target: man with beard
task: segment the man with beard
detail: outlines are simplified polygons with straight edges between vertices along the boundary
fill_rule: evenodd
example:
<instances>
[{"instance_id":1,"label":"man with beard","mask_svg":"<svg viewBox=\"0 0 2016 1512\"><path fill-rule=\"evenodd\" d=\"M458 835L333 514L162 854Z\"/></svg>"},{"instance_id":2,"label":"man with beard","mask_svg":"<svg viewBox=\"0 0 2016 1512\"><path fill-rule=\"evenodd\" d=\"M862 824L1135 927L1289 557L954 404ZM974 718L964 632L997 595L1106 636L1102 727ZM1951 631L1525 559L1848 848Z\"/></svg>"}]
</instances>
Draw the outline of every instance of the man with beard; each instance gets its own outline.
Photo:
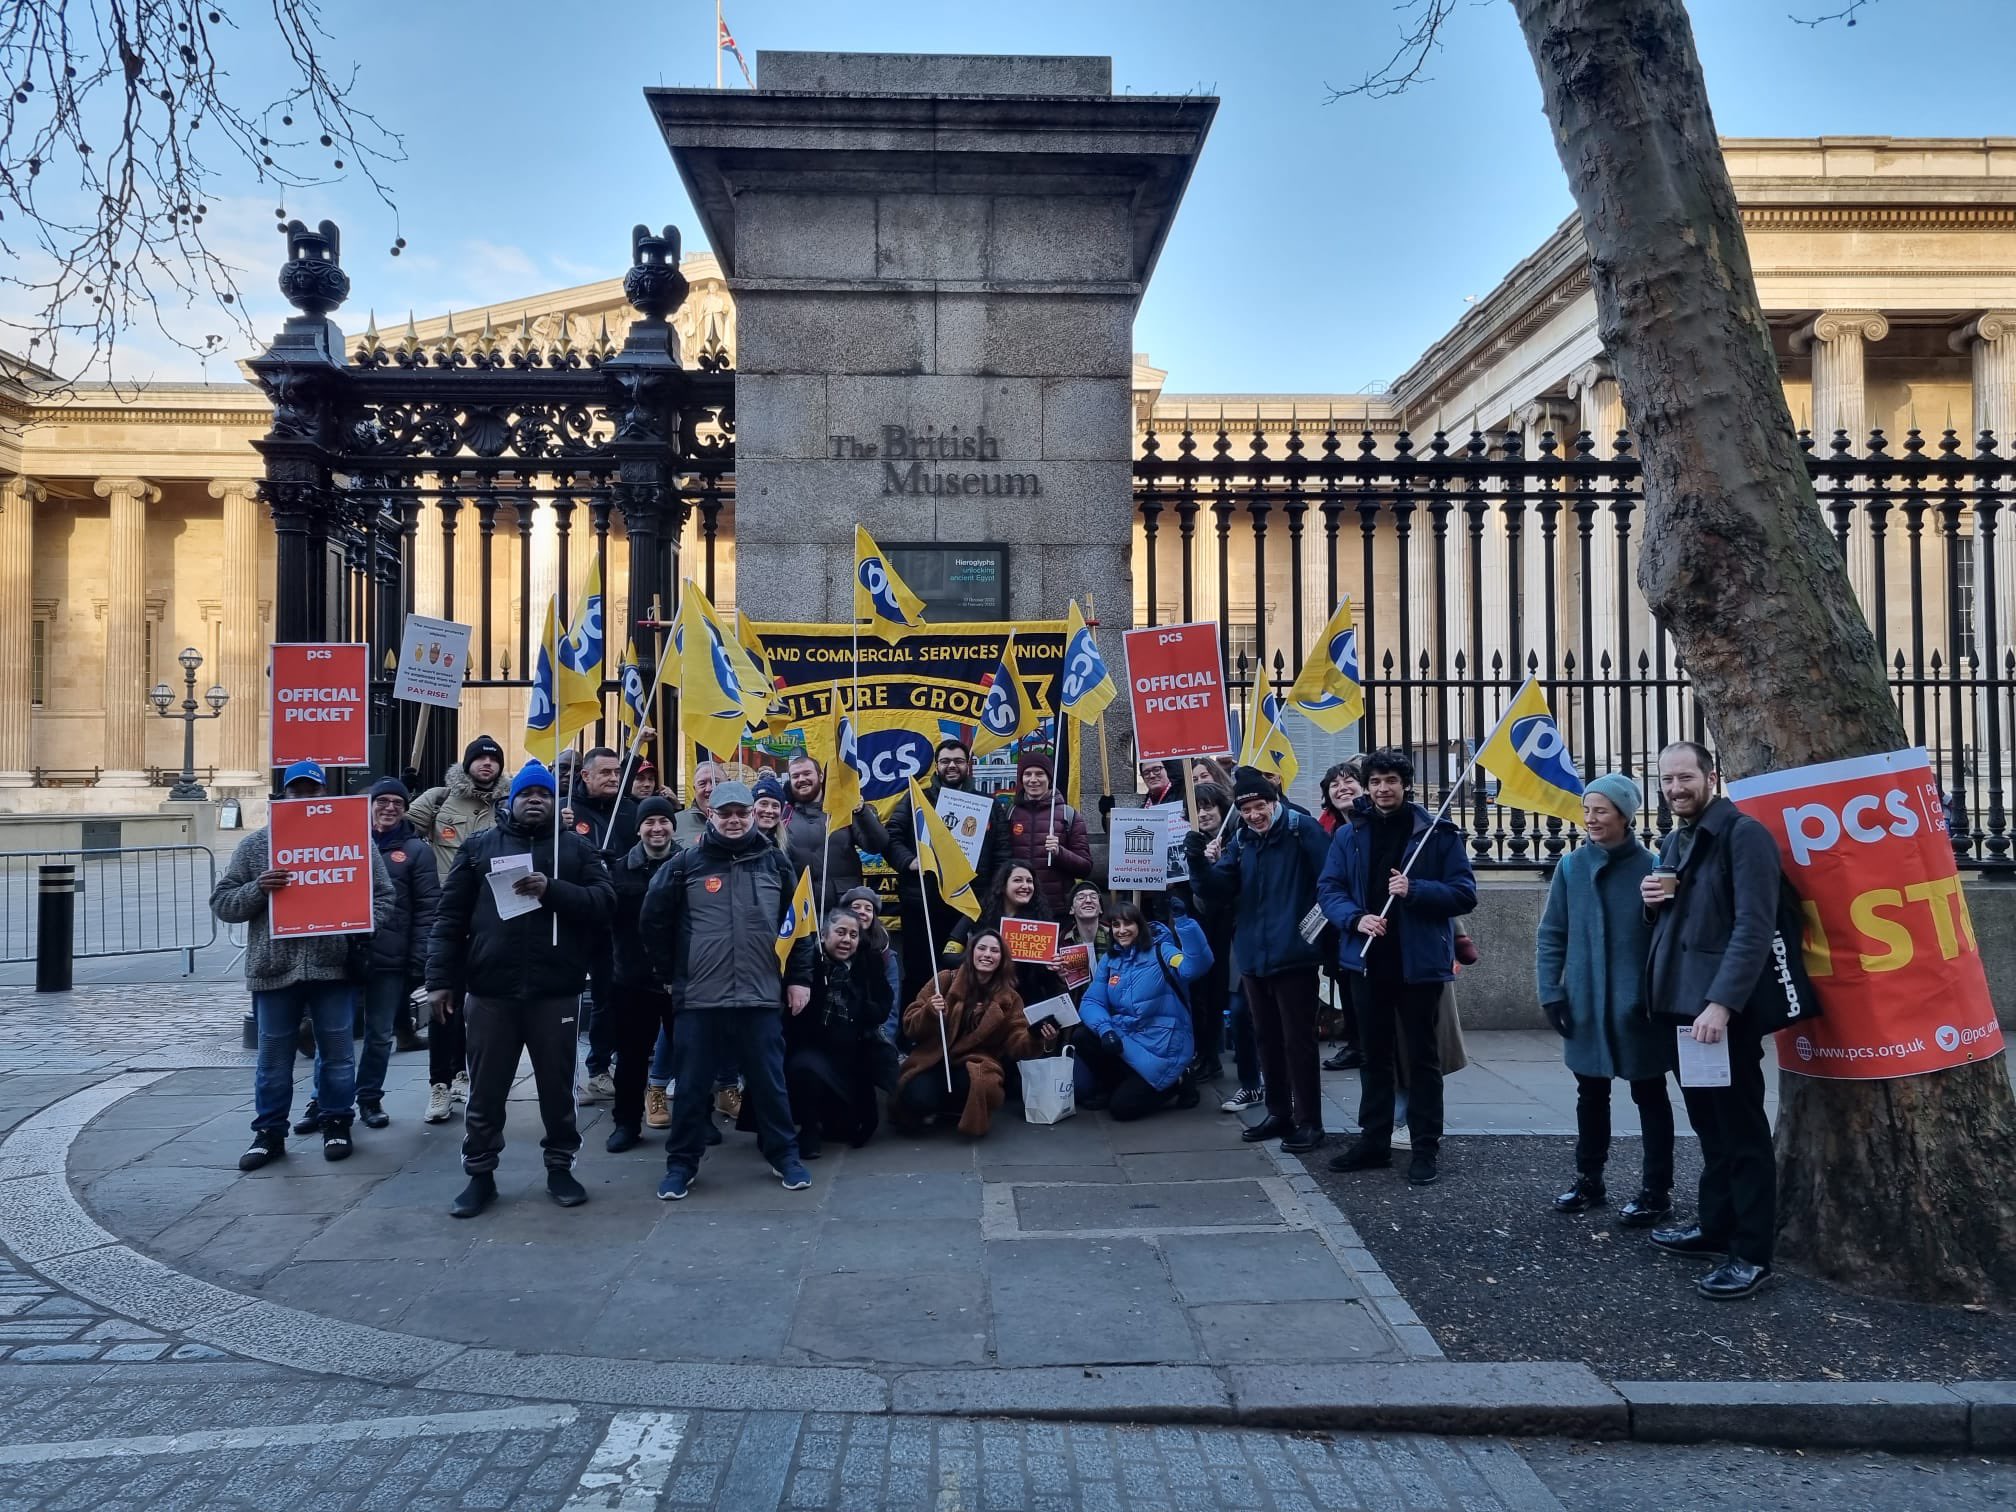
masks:
<instances>
[{"instance_id":1,"label":"man with beard","mask_svg":"<svg viewBox=\"0 0 2016 1512\"><path fill-rule=\"evenodd\" d=\"M613 867L637 840L636 802L618 792L621 778L620 761L614 749L597 746L584 754L569 798L560 815L563 829L568 828L599 851L605 866ZM610 1067L618 1034L609 954L606 950L590 964L590 1011L586 1027L588 1049L585 1066L588 1076L579 1096L582 1103L612 1099L615 1089Z\"/></svg>"},{"instance_id":2,"label":"man with beard","mask_svg":"<svg viewBox=\"0 0 2016 1512\"><path fill-rule=\"evenodd\" d=\"M902 1002L912 1002L927 983L935 979L939 965L932 957L930 940L941 944L949 938L954 920L963 917L940 898L936 876L926 879L921 873L915 848L910 797L906 795L895 807L888 822L885 858L896 872L901 916ZM946 787L973 792L971 750L964 742L950 737L940 741L935 752L933 781L923 790L933 805ZM991 809L976 868L977 891L986 891L1009 856L1006 813L997 805ZM931 922L927 938L926 908Z\"/></svg>"},{"instance_id":3,"label":"man with beard","mask_svg":"<svg viewBox=\"0 0 2016 1512\"><path fill-rule=\"evenodd\" d=\"M647 1099L645 1079L658 1035L674 1033L675 998L657 977L640 935L639 918L650 881L676 851L674 806L662 796L650 796L638 806L638 843L611 868L616 898L612 982L617 1030L612 1125L605 1147L613 1154L628 1150L640 1143ZM661 1108L666 1101L663 1089L652 1089L657 1095L649 1100Z\"/></svg>"},{"instance_id":4,"label":"man with beard","mask_svg":"<svg viewBox=\"0 0 2016 1512\"><path fill-rule=\"evenodd\" d=\"M785 851L795 871L810 870L814 888L823 891L826 901L837 900L865 883L860 853L884 855L889 837L870 807L864 804L855 810L848 823L830 832L823 806L825 775L821 765L808 754L793 755L787 767L789 806L784 833Z\"/></svg>"}]
</instances>

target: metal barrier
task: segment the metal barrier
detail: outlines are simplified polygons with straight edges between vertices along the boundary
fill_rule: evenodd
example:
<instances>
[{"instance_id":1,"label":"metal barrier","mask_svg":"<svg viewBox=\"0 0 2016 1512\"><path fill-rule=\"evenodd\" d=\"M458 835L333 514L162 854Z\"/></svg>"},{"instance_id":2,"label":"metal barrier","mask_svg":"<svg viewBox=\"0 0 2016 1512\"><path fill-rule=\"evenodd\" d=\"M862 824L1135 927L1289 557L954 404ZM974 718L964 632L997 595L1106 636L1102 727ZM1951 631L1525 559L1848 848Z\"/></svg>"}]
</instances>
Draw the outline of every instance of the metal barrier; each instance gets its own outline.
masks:
<instances>
[{"instance_id":1,"label":"metal barrier","mask_svg":"<svg viewBox=\"0 0 2016 1512\"><path fill-rule=\"evenodd\" d=\"M218 925L208 903L216 878L215 857L202 846L181 845L73 850L0 852L0 963L19 963L36 959L39 868L48 864L74 864L77 878L74 923L75 959L171 952L183 952L185 972L194 973L194 953L216 942Z\"/></svg>"}]
</instances>

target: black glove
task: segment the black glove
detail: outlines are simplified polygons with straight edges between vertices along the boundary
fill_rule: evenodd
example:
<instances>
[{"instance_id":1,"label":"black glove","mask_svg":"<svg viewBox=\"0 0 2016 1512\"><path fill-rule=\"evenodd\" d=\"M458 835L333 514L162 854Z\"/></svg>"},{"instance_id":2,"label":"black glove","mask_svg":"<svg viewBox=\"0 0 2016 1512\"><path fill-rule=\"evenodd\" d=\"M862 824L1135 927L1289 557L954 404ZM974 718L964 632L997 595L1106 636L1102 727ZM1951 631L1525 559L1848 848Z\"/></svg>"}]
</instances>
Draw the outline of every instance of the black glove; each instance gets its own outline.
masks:
<instances>
[{"instance_id":1,"label":"black glove","mask_svg":"<svg viewBox=\"0 0 2016 1512\"><path fill-rule=\"evenodd\" d=\"M1112 794L1102 794L1098 801L1097 809L1103 819L1111 813L1115 805L1115 800Z\"/></svg>"},{"instance_id":2,"label":"black glove","mask_svg":"<svg viewBox=\"0 0 2016 1512\"><path fill-rule=\"evenodd\" d=\"M1117 1032L1109 1029L1100 1035L1100 1042L1107 1051L1117 1054L1121 1051L1122 1045L1121 1039Z\"/></svg>"},{"instance_id":3,"label":"black glove","mask_svg":"<svg viewBox=\"0 0 2016 1512\"><path fill-rule=\"evenodd\" d=\"M1573 1030L1569 1007L1567 1001L1556 1001L1542 1004L1542 1009L1552 1027L1565 1039L1572 1037Z\"/></svg>"}]
</instances>

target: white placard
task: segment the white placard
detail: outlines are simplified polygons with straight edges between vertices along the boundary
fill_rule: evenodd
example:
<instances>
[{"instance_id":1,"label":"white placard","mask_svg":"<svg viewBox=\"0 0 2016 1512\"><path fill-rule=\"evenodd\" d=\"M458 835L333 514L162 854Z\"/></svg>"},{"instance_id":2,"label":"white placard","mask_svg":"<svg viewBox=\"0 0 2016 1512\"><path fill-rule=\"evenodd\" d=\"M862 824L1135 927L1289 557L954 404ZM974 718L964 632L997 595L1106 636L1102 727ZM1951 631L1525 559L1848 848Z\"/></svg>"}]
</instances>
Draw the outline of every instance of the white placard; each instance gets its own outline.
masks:
<instances>
[{"instance_id":1,"label":"white placard","mask_svg":"<svg viewBox=\"0 0 2016 1512\"><path fill-rule=\"evenodd\" d=\"M487 880L493 895L493 900L500 919L506 920L535 911L541 906L541 899L514 891L515 882L532 871L532 859L529 853L516 853L493 858Z\"/></svg>"},{"instance_id":2,"label":"white placard","mask_svg":"<svg viewBox=\"0 0 2016 1512\"><path fill-rule=\"evenodd\" d=\"M1064 994L1032 1004L1025 1004L1024 1011L1029 1023L1033 1026L1045 1020L1054 1020L1063 1028L1075 1027L1081 1020L1071 996Z\"/></svg>"},{"instance_id":3,"label":"white placard","mask_svg":"<svg viewBox=\"0 0 2016 1512\"><path fill-rule=\"evenodd\" d=\"M458 708L467 665L471 626L409 613L405 618L394 695L396 699L450 709Z\"/></svg>"},{"instance_id":4,"label":"white placard","mask_svg":"<svg viewBox=\"0 0 2016 1512\"><path fill-rule=\"evenodd\" d=\"M1169 883L1188 881L1190 876L1185 837L1192 831L1184 803L1174 802L1150 806L1146 811L1163 815L1167 823L1166 878Z\"/></svg>"},{"instance_id":5,"label":"white placard","mask_svg":"<svg viewBox=\"0 0 2016 1512\"><path fill-rule=\"evenodd\" d=\"M1165 815L1156 809L1114 810L1109 816L1108 887L1114 891L1167 891L1168 822Z\"/></svg>"},{"instance_id":6,"label":"white placard","mask_svg":"<svg viewBox=\"0 0 2016 1512\"><path fill-rule=\"evenodd\" d=\"M985 795L946 787L941 789L935 807L972 867L978 869L993 805L992 800Z\"/></svg>"},{"instance_id":7,"label":"white placard","mask_svg":"<svg viewBox=\"0 0 2016 1512\"><path fill-rule=\"evenodd\" d=\"M1731 1068L1727 1038L1711 1043L1694 1040L1690 1027L1682 1026L1676 1030L1678 1038L1678 1076L1682 1087L1725 1087L1731 1085Z\"/></svg>"}]
</instances>

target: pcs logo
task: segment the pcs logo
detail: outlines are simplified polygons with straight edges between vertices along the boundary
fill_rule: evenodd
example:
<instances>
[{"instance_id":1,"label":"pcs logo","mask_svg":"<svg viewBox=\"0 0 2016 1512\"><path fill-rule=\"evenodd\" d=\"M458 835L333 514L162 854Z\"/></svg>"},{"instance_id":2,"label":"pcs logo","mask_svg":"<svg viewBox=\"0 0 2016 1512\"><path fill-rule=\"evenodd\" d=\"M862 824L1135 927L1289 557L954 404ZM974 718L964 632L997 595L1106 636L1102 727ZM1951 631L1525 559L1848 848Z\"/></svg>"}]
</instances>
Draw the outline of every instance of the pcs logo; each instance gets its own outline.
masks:
<instances>
[{"instance_id":1,"label":"pcs logo","mask_svg":"<svg viewBox=\"0 0 2016 1512\"><path fill-rule=\"evenodd\" d=\"M892 729L861 733L851 762L862 774L863 798L873 801L896 796L905 790L910 779L930 770L933 753L932 740L918 732L905 729Z\"/></svg>"},{"instance_id":2,"label":"pcs logo","mask_svg":"<svg viewBox=\"0 0 2016 1512\"><path fill-rule=\"evenodd\" d=\"M1583 782L1570 757L1558 727L1551 716L1542 714L1523 717L1514 721L1509 732L1511 745L1518 760L1543 781L1552 786L1576 793L1583 791Z\"/></svg>"},{"instance_id":3,"label":"pcs logo","mask_svg":"<svg viewBox=\"0 0 2016 1512\"><path fill-rule=\"evenodd\" d=\"M858 580L874 605L877 613L885 618L901 622L905 617L891 585L884 564L876 557L867 557L860 562L857 569Z\"/></svg>"}]
</instances>

